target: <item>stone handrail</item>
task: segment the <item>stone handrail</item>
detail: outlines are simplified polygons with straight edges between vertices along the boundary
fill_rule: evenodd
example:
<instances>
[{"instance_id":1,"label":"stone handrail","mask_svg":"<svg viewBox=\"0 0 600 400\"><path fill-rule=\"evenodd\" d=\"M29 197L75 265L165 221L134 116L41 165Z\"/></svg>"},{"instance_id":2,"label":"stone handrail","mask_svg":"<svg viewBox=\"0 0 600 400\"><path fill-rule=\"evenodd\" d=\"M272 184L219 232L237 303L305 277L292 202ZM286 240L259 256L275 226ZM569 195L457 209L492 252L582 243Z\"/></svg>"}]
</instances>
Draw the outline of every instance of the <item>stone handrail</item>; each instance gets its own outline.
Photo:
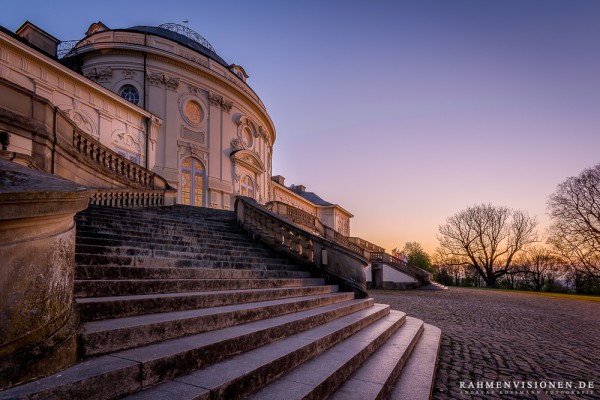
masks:
<instances>
[{"instance_id":1,"label":"stone handrail","mask_svg":"<svg viewBox=\"0 0 600 400\"><path fill-rule=\"evenodd\" d=\"M368 263L367 258L333 241L310 232L284 219L274 212L259 204L251 198L237 196L235 206L238 223L247 231L270 246L307 264L319 271L322 275L333 282L338 284L345 290L352 290L358 298L367 296L365 268Z\"/></svg>"},{"instance_id":2,"label":"stone handrail","mask_svg":"<svg viewBox=\"0 0 600 400\"><path fill-rule=\"evenodd\" d=\"M364 249L369 251L372 252L385 252L385 249L379 246L358 237L348 237L349 241L356 244Z\"/></svg>"},{"instance_id":3,"label":"stone handrail","mask_svg":"<svg viewBox=\"0 0 600 400\"><path fill-rule=\"evenodd\" d=\"M347 237L324 224L315 216L303 210L285 203L277 201L272 201L266 204L268 209L287 218L295 224L299 225L318 235L335 242L368 259L370 251L354 239L359 239ZM369 243L363 240L364 243Z\"/></svg>"},{"instance_id":4,"label":"stone handrail","mask_svg":"<svg viewBox=\"0 0 600 400\"><path fill-rule=\"evenodd\" d=\"M162 206L172 203L167 200L168 196L165 190L142 190L120 189L97 189L90 199L90 204L94 205L121 208L154 207Z\"/></svg>"},{"instance_id":5,"label":"stone handrail","mask_svg":"<svg viewBox=\"0 0 600 400\"><path fill-rule=\"evenodd\" d=\"M154 173L127 159L105 146L90 136L77 129L73 130L73 147L79 154L83 156L102 167L140 186L151 188L155 187L155 175Z\"/></svg>"},{"instance_id":6,"label":"stone handrail","mask_svg":"<svg viewBox=\"0 0 600 400\"><path fill-rule=\"evenodd\" d=\"M275 213L286 217L294 223L302 226L313 232L320 234L323 232L323 227L319 220L313 215L303 210L285 203L277 201L270 201L265 206L270 210Z\"/></svg>"},{"instance_id":7,"label":"stone handrail","mask_svg":"<svg viewBox=\"0 0 600 400\"><path fill-rule=\"evenodd\" d=\"M423 284L431 282L431 275L429 272L417 267L408 264L404 261L398 258L386 253L382 252L372 252L370 256L370 263L384 263L395 269L400 272L404 273L418 280Z\"/></svg>"}]
</instances>

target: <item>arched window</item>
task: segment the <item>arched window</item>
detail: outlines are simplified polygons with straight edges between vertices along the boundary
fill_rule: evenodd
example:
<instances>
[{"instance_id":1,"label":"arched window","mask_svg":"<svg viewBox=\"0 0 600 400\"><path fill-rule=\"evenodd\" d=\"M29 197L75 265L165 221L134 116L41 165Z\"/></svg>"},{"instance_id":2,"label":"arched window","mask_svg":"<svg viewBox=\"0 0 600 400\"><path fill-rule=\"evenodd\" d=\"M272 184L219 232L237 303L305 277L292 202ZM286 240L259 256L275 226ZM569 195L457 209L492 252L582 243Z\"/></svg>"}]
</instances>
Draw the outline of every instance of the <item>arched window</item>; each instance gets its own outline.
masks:
<instances>
[{"instance_id":1,"label":"arched window","mask_svg":"<svg viewBox=\"0 0 600 400\"><path fill-rule=\"evenodd\" d=\"M140 96L138 91L134 86L130 85L124 85L119 91L119 95L123 98L132 103L137 105L139 104Z\"/></svg>"},{"instance_id":2,"label":"arched window","mask_svg":"<svg viewBox=\"0 0 600 400\"><path fill-rule=\"evenodd\" d=\"M204 206L204 181L205 171L203 165L197 159L190 157L183 159L181 171L181 200L182 204L196 206Z\"/></svg>"},{"instance_id":3,"label":"arched window","mask_svg":"<svg viewBox=\"0 0 600 400\"><path fill-rule=\"evenodd\" d=\"M254 185L252 179L247 175L246 175L242 177L240 185L240 194L243 196L254 198Z\"/></svg>"}]
</instances>

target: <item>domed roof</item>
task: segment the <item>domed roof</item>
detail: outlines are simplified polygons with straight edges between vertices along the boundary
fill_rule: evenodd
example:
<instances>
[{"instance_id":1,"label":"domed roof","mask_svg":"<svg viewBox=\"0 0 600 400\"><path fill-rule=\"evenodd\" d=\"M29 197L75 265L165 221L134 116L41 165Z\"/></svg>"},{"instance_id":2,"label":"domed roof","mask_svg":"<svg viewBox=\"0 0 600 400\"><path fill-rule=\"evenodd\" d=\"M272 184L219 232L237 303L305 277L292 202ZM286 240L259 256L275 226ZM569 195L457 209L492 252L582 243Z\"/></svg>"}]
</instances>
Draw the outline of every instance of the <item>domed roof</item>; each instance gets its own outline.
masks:
<instances>
[{"instance_id":1,"label":"domed roof","mask_svg":"<svg viewBox=\"0 0 600 400\"><path fill-rule=\"evenodd\" d=\"M191 29L182 25L171 23L167 23L157 27L149 26L134 26L123 30L132 31L151 34L163 37L174 41L182 45L192 49L216 61L225 67L229 67L229 64L218 55L210 43L203 37Z\"/></svg>"}]
</instances>

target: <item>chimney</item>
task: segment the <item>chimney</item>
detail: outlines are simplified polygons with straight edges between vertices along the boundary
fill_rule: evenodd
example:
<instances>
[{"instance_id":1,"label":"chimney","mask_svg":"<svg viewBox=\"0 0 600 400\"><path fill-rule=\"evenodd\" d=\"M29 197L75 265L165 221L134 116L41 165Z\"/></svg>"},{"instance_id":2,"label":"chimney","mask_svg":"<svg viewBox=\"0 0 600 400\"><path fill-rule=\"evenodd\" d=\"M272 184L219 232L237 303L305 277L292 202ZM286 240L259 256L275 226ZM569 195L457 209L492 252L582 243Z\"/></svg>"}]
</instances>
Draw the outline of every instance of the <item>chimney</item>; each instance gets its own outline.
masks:
<instances>
[{"instance_id":1,"label":"chimney","mask_svg":"<svg viewBox=\"0 0 600 400\"><path fill-rule=\"evenodd\" d=\"M278 183L283 186L284 186L285 179L284 177L280 175L275 175L277 176L272 176L272 180Z\"/></svg>"},{"instance_id":2,"label":"chimney","mask_svg":"<svg viewBox=\"0 0 600 400\"><path fill-rule=\"evenodd\" d=\"M294 185L294 188L299 191L301 192L305 192L306 187L303 185Z\"/></svg>"}]
</instances>

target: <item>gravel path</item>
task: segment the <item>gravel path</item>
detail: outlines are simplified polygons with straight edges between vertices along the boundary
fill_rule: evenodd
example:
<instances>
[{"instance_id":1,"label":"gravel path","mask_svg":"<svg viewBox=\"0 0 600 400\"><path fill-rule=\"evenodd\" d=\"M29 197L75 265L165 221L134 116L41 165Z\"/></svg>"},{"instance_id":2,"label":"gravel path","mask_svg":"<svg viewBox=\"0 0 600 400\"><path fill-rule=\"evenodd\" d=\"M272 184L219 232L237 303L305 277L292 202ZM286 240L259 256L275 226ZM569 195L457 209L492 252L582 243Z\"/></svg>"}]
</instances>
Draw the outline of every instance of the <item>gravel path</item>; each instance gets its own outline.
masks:
<instances>
[{"instance_id":1,"label":"gravel path","mask_svg":"<svg viewBox=\"0 0 600 400\"><path fill-rule=\"evenodd\" d=\"M370 290L370 294L377 302L389 304L395 308L442 329L442 340L433 395L433 399L600 399L600 302L547 297L518 293L458 288L451 288L446 291L394 291ZM481 385L510 384L511 388L477 388L478 381ZM522 387L520 382L529 383L535 387ZM549 387L555 385L555 389L541 388L545 385ZM594 388L589 390L589 382L593 382ZM584 381L587 388L579 389Z\"/></svg>"}]
</instances>

